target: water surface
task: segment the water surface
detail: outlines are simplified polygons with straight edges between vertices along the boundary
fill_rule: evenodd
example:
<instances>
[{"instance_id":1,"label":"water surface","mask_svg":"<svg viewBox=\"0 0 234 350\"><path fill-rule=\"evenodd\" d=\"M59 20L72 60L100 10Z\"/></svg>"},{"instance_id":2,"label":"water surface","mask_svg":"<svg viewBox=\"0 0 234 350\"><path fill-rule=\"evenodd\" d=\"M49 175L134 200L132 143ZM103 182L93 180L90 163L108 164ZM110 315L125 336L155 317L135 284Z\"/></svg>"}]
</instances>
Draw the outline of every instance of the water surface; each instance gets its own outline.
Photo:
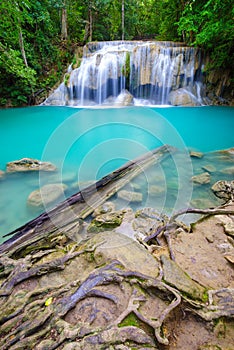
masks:
<instances>
[{"instance_id":1,"label":"water surface","mask_svg":"<svg viewBox=\"0 0 234 350\"><path fill-rule=\"evenodd\" d=\"M211 175L211 184L222 176L228 179L233 178L232 174L223 174L221 169L233 166L233 157L225 158L211 152L234 147L234 109L229 107L185 107L152 108L140 107L92 109L80 109L68 107L32 107L28 108L0 110L0 144L1 148L0 169L5 170L7 162L25 157L34 158L53 162L59 170L54 174L40 173L8 174L0 183L0 235L7 233L36 216L45 209L33 210L27 206L27 199L30 193L44 184L62 182L67 185L66 196L76 192L83 186L102 177L128 161L150 150L163 144L169 144L181 150L176 155L172 155L153 170L146 172L136 181L129 185L131 190L144 192L143 201L139 206L153 206L162 211L174 210L186 206L191 200L200 196L202 192L207 192L212 197L210 190L210 184L201 186L192 186L191 177L204 171L202 167L212 163L217 171ZM199 159L189 157L189 149L197 150L205 153L205 157ZM151 186L161 186L164 190L159 194L150 195L153 191Z\"/></svg>"}]
</instances>

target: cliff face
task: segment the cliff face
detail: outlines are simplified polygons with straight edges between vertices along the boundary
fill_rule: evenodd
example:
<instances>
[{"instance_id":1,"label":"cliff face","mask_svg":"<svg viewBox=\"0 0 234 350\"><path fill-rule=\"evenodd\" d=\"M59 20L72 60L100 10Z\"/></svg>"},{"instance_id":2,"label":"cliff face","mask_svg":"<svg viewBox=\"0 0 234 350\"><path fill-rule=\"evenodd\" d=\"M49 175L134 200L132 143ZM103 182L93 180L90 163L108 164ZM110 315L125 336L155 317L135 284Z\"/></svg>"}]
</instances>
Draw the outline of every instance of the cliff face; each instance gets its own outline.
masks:
<instances>
[{"instance_id":1,"label":"cliff face","mask_svg":"<svg viewBox=\"0 0 234 350\"><path fill-rule=\"evenodd\" d=\"M218 69L216 70L211 70L207 72L205 79L207 96L213 105L227 105L234 106L234 80L232 76L232 71L227 69L226 70Z\"/></svg>"}]
</instances>

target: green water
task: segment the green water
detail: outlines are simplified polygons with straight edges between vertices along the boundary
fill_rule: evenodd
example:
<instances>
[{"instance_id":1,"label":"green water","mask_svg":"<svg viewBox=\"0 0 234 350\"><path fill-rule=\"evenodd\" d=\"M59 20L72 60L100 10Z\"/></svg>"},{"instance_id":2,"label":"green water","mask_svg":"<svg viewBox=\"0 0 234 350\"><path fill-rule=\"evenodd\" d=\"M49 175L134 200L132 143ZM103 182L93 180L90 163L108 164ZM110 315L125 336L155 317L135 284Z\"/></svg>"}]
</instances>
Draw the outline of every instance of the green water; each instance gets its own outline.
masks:
<instances>
[{"instance_id":1,"label":"green water","mask_svg":"<svg viewBox=\"0 0 234 350\"><path fill-rule=\"evenodd\" d=\"M234 147L234 108L226 107L158 108L146 108L140 107L108 109L79 109L67 107L32 107L19 109L0 110L0 144L1 148L0 169L4 171L7 162L25 157L35 158L54 163L59 170L54 174L40 173L9 174L0 181L0 235L7 233L36 216L45 209L33 210L27 206L27 199L30 193L44 184L62 182L67 185L66 196L76 192L89 181L97 180L126 162L150 150L163 144L169 144L176 147L180 150L177 154L170 157L154 169L146 172L130 185L131 190L139 191L139 183L143 192L143 200L140 206L153 206L162 211L176 210L187 205L192 199L197 198L205 192L209 193L210 198L214 200L210 191L210 185L192 186L191 176L202 172L202 166L212 164L217 170L211 177L211 183L220 178L231 179L233 175L223 175L222 168L234 166L232 156L224 158L213 151ZM195 149L206 153L202 159L189 158L188 149ZM149 195L152 191L151 186L159 186L165 190L159 195ZM114 198L117 206L126 205Z\"/></svg>"}]
</instances>

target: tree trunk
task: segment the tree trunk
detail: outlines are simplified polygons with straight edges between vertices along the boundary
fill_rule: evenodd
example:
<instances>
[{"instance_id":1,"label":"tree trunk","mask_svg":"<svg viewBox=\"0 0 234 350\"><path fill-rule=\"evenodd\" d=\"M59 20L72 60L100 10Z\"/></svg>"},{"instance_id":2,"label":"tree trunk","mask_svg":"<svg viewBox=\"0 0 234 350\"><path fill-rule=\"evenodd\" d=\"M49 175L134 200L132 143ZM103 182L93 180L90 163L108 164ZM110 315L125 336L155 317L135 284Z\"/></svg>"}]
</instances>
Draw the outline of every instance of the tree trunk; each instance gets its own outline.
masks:
<instances>
[{"instance_id":1,"label":"tree trunk","mask_svg":"<svg viewBox=\"0 0 234 350\"><path fill-rule=\"evenodd\" d=\"M28 67L28 65L25 51L24 46L23 37L21 27L19 30L19 43L22 56L26 67Z\"/></svg>"},{"instance_id":2,"label":"tree trunk","mask_svg":"<svg viewBox=\"0 0 234 350\"><path fill-rule=\"evenodd\" d=\"M125 35L124 31L125 27L124 29L125 25L124 26L125 11L124 0L122 0L122 40L124 40L124 33Z\"/></svg>"},{"instance_id":3,"label":"tree trunk","mask_svg":"<svg viewBox=\"0 0 234 350\"><path fill-rule=\"evenodd\" d=\"M92 41L93 29L93 22L92 7L92 3L89 3L89 41Z\"/></svg>"},{"instance_id":4,"label":"tree trunk","mask_svg":"<svg viewBox=\"0 0 234 350\"><path fill-rule=\"evenodd\" d=\"M62 11L62 15L61 32L61 39L63 40L67 40L68 33L67 28L67 13L65 1L64 0Z\"/></svg>"}]
</instances>

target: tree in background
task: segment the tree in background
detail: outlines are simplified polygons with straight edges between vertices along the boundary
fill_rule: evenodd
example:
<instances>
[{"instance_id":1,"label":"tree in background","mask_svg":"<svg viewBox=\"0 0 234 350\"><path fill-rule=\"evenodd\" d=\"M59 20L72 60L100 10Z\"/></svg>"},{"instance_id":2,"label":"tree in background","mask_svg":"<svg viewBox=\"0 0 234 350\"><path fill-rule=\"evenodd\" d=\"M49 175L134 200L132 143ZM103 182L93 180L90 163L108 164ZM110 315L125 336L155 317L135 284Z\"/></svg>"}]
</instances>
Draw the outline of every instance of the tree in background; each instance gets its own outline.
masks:
<instances>
[{"instance_id":1,"label":"tree in background","mask_svg":"<svg viewBox=\"0 0 234 350\"><path fill-rule=\"evenodd\" d=\"M233 54L234 40L234 5L232 0L191 0L186 2L185 8L178 23L179 25L178 30L180 34L184 33L184 37L187 43L191 45L201 47L210 53L211 61L211 66L216 68L223 67L221 68L233 67L234 58Z\"/></svg>"}]
</instances>

